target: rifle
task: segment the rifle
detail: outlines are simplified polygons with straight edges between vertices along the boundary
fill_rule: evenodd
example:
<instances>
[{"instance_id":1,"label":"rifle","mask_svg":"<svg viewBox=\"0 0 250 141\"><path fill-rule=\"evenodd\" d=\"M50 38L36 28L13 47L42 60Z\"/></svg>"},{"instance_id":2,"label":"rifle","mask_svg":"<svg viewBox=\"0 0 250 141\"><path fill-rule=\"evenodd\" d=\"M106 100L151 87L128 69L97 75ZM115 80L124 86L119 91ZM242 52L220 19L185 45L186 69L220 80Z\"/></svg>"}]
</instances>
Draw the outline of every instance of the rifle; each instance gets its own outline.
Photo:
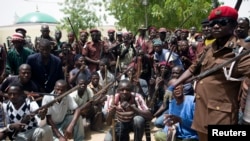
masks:
<instances>
[{"instance_id":1,"label":"rifle","mask_svg":"<svg viewBox=\"0 0 250 141\"><path fill-rule=\"evenodd\" d=\"M56 94L46 93L38 92L34 92L24 91L24 93L28 96L37 97L46 95L49 96L58 96Z\"/></svg>"},{"instance_id":2,"label":"rifle","mask_svg":"<svg viewBox=\"0 0 250 141\"><path fill-rule=\"evenodd\" d=\"M44 105L40 107L36 110L31 112L30 113L29 115L25 115L21 120L21 123L27 123L30 119L30 118L35 116L40 110L48 108L54 104L54 103L58 102L58 101L66 96L79 88L78 84L77 86L74 87L62 94L57 96L58 97L56 97L51 101ZM15 130L12 136L13 139L16 137L19 131Z\"/></svg>"},{"instance_id":3,"label":"rifle","mask_svg":"<svg viewBox=\"0 0 250 141\"><path fill-rule=\"evenodd\" d=\"M244 52L235 57L228 60L221 64L217 65L217 66L205 71L202 73L196 76L194 76L186 81L186 82L190 82L194 80L198 80L203 78L219 70L225 66L226 66L235 61L238 60L244 56L249 54L250 53L250 49L249 49Z\"/></svg>"},{"instance_id":4,"label":"rifle","mask_svg":"<svg viewBox=\"0 0 250 141\"><path fill-rule=\"evenodd\" d=\"M79 51L81 51L81 47L80 49L79 44L80 43L82 42L78 40L78 37L76 33L70 20L68 16L67 19L69 23L73 33L74 34L77 45L78 49L78 53L82 53Z\"/></svg>"},{"instance_id":5,"label":"rifle","mask_svg":"<svg viewBox=\"0 0 250 141\"><path fill-rule=\"evenodd\" d=\"M112 122L112 141L116 141L115 128L115 120L113 117ZM116 78L118 68L119 66L120 56L117 57L117 58L115 70L115 76ZM112 105L114 105L115 97L116 90L116 86L114 86L113 89L113 94Z\"/></svg>"},{"instance_id":6,"label":"rifle","mask_svg":"<svg viewBox=\"0 0 250 141\"><path fill-rule=\"evenodd\" d=\"M234 10L235 8L238 12L241 5L242 1L242 0L237 0L236 4L234 8Z\"/></svg>"},{"instance_id":7,"label":"rifle","mask_svg":"<svg viewBox=\"0 0 250 141\"><path fill-rule=\"evenodd\" d=\"M88 109L92 104L99 100L102 96L109 88L111 86L118 80L119 80L120 77L124 74L128 72L132 67L128 67L127 69L116 77L114 81L110 82L109 83L104 86L106 87L104 87L95 94L88 102L81 106L81 108L80 108L82 112L85 111L86 107Z\"/></svg>"},{"instance_id":8,"label":"rifle","mask_svg":"<svg viewBox=\"0 0 250 141\"><path fill-rule=\"evenodd\" d=\"M192 14L191 14L177 27L181 28L182 28L182 27L192 16Z\"/></svg>"}]
</instances>

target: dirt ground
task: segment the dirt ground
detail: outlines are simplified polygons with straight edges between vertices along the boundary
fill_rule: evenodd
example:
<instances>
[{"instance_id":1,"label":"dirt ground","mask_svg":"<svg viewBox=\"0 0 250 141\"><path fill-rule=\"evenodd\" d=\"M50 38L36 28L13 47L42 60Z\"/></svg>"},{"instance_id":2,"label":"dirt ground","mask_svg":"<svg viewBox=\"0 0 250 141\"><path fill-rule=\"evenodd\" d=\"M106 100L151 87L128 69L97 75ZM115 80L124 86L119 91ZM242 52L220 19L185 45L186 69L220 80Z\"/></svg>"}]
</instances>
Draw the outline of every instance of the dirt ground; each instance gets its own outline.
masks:
<instances>
[{"instance_id":1,"label":"dirt ground","mask_svg":"<svg viewBox=\"0 0 250 141\"><path fill-rule=\"evenodd\" d=\"M86 132L85 137L86 135L85 141L103 141L106 133L107 132L108 132L110 128L109 126L105 126L104 130L105 132L103 133L101 133L93 131L90 130L87 124L85 124L85 134ZM152 120L151 123L151 141L155 141L154 137L154 133L158 131L159 129L155 127L153 127L153 121L155 120ZM130 141L133 141L133 133L130 133ZM146 141L145 135L144 133L143 140L141 141ZM74 140L69 140L72 141Z\"/></svg>"}]
</instances>

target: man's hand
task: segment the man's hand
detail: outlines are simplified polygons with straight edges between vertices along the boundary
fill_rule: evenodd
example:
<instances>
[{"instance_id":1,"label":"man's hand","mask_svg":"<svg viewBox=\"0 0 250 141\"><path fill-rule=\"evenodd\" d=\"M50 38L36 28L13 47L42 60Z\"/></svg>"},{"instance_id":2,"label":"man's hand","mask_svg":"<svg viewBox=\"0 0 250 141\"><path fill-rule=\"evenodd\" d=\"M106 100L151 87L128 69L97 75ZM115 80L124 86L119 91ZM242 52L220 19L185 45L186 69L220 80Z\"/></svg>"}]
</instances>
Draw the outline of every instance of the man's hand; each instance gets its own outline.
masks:
<instances>
[{"instance_id":1,"label":"man's hand","mask_svg":"<svg viewBox=\"0 0 250 141\"><path fill-rule=\"evenodd\" d=\"M42 121L44 119L47 113L47 108L43 108L45 109L42 109L38 111L38 115L41 119Z\"/></svg>"},{"instance_id":2,"label":"man's hand","mask_svg":"<svg viewBox=\"0 0 250 141\"><path fill-rule=\"evenodd\" d=\"M182 120L181 119L181 118L175 115L164 115L164 122L167 126L171 126L179 122L180 124Z\"/></svg>"},{"instance_id":3,"label":"man's hand","mask_svg":"<svg viewBox=\"0 0 250 141\"><path fill-rule=\"evenodd\" d=\"M175 88L174 86L169 86L165 92L164 97L164 103L162 104L166 104L167 99L168 100L171 100L172 98L173 92Z\"/></svg>"},{"instance_id":4,"label":"man's hand","mask_svg":"<svg viewBox=\"0 0 250 141\"><path fill-rule=\"evenodd\" d=\"M121 104L122 109L126 111L130 110L130 105L127 101L123 101Z\"/></svg>"},{"instance_id":5,"label":"man's hand","mask_svg":"<svg viewBox=\"0 0 250 141\"><path fill-rule=\"evenodd\" d=\"M64 133L65 138L70 139L74 138L73 137L73 128L75 128L69 125L66 129Z\"/></svg>"},{"instance_id":6,"label":"man's hand","mask_svg":"<svg viewBox=\"0 0 250 141\"><path fill-rule=\"evenodd\" d=\"M85 65L82 65L79 70L81 71L79 72L84 72L86 67Z\"/></svg>"},{"instance_id":7,"label":"man's hand","mask_svg":"<svg viewBox=\"0 0 250 141\"><path fill-rule=\"evenodd\" d=\"M156 79L152 78L150 78L149 83L150 86L154 86L156 82Z\"/></svg>"},{"instance_id":8,"label":"man's hand","mask_svg":"<svg viewBox=\"0 0 250 141\"><path fill-rule=\"evenodd\" d=\"M63 137L65 136L60 136L59 139L59 141L67 141L67 138Z\"/></svg>"},{"instance_id":9,"label":"man's hand","mask_svg":"<svg viewBox=\"0 0 250 141\"><path fill-rule=\"evenodd\" d=\"M9 130L13 130L22 131L24 129L26 124L22 123L13 123L11 124L10 124L9 128L11 129Z\"/></svg>"}]
</instances>

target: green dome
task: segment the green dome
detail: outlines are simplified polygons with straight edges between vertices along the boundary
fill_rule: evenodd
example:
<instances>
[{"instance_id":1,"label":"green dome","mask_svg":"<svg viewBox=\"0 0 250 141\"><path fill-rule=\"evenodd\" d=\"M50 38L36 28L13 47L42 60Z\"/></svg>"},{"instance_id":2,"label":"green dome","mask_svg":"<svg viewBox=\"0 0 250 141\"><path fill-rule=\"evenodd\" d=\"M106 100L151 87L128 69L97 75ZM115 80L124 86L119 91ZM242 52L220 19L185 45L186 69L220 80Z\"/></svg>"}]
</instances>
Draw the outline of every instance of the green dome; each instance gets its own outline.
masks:
<instances>
[{"instance_id":1,"label":"green dome","mask_svg":"<svg viewBox=\"0 0 250 141\"><path fill-rule=\"evenodd\" d=\"M58 21L53 17L47 14L39 12L31 12L33 13L29 13L25 15L24 16L19 18L16 23L16 24L29 23L58 23Z\"/></svg>"}]
</instances>

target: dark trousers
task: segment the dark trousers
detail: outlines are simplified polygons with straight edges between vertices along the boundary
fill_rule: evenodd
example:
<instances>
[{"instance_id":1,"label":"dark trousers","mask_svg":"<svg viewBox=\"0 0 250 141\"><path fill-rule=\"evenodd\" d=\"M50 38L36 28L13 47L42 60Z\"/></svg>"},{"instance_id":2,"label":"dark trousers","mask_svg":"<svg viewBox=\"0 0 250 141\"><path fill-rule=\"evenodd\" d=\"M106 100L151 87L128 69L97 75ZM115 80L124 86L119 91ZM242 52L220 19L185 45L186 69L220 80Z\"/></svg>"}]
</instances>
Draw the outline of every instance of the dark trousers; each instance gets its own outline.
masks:
<instances>
[{"instance_id":1,"label":"dark trousers","mask_svg":"<svg viewBox=\"0 0 250 141\"><path fill-rule=\"evenodd\" d=\"M139 116L135 116L131 122L117 122L115 126L115 134L116 141L129 141L129 133L133 131L134 133L134 141L141 141L144 133L145 123L145 119L143 117ZM104 141L112 141L112 128L106 135Z\"/></svg>"}]
</instances>

